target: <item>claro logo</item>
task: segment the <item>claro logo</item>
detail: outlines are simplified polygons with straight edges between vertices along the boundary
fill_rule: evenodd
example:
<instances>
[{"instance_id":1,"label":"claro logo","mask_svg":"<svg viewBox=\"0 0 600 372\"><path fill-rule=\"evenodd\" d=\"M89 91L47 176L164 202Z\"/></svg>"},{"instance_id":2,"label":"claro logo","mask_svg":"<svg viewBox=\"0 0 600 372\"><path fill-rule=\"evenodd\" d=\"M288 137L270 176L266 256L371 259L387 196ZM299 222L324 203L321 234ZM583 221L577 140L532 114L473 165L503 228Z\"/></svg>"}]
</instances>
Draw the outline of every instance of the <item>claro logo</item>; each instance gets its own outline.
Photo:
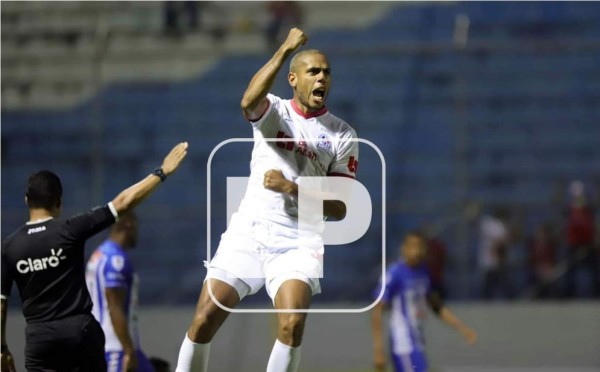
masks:
<instances>
[{"instance_id":1,"label":"claro logo","mask_svg":"<svg viewBox=\"0 0 600 372\"><path fill-rule=\"evenodd\" d=\"M60 260L64 260L67 256L61 256L62 252L62 248L59 248L58 251L51 249L51 256L47 257L40 258L34 259L29 258L25 260L21 260L17 262L16 267L18 272L22 274L26 274L32 272L45 270L49 268L55 268L60 264Z\"/></svg>"}]
</instances>

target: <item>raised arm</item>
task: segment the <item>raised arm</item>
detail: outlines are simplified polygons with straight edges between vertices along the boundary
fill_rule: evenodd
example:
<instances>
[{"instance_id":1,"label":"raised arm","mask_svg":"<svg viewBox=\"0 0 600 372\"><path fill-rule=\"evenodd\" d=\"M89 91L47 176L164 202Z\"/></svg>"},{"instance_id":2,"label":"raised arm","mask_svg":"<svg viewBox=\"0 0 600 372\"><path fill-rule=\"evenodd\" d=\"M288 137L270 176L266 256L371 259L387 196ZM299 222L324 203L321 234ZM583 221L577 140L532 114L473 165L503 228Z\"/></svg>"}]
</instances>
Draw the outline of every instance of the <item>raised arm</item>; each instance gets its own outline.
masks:
<instances>
[{"instance_id":1,"label":"raised arm","mask_svg":"<svg viewBox=\"0 0 600 372\"><path fill-rule=\"evenodd\" d=\"M122 191L116 198L112 200L112 204L116 211L119 215L132 209L140 203L155 190L163 178L155 174L151 174L139 182ZM188 142L182 142L175 146L165 158L161 167L164 176L167 177L175 171L187 154Z\"/></svg>"},{"instance_id":2,"label":"raised arm","mask_svg":"<svg viewBox=\"0 0 600 372\"><path fill-rule=\"evenodd\" d=\"M253 121L260 119L269 106L266 97L274 82L276 76L289 55L295 51L300 46L306 43L307 38L303 31L297 28L290 29L290 31L286 40L275 53L271 59L256 73L250 82L243 96L241 103L241 108L246 119Z\"/></svg>"}]
</instances>

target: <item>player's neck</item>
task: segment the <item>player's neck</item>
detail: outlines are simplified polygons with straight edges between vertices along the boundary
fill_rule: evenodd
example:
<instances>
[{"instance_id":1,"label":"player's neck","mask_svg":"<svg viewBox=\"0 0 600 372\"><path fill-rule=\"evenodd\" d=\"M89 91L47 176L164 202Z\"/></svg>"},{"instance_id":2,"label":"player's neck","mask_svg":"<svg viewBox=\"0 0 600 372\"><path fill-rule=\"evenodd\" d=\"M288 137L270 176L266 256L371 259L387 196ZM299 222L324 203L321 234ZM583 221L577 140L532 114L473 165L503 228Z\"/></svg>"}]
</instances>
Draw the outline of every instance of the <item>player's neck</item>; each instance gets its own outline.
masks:
<instances>
[{"instance_id":1,"label":"player's neck","mask_svg":"<svg viewBox=\"0 0 600 372\"><path fill-rule=\"evenodd\" d=\"M293 105L295 110L298 111L299 111L304 114L308 114L312 111L300 101L297 96L294 96L292 100L292 105Z\"/></svg>"},{"instance_id":2,"label":"player's neck","mask_svg":"<svg viewBox=\"0 0 600 372\"><path fill-rule=\"evenodd\" d=\"M109 239L123 249L126 249L126 240L127 240L125 235L119 232L113 232L109 235Z\"/></svg>"},{"instance_id":3,"label":"player's neck","mask_svg":"<svg viewBox=\"0 0 600 372\"><path fill-rule=\"evenodd\" d=\"M319 116L327 112L327 107L324 105L317 109L311 109L303 104L295 94L291 102L292 107L296 113L305 118L309 118Z\"/></svg>"},{"instance_id":4,"label":"player's neck","mask_svg":"<svg viewBox=\"0 0 600 372\"><path fill-rule=\"evenodd\" d=\"M56 217L51 211L45 209L39 208L31 208L33 209L29 209L29 223L34 223L49 219Z\"/></svg>"}]
</instances>

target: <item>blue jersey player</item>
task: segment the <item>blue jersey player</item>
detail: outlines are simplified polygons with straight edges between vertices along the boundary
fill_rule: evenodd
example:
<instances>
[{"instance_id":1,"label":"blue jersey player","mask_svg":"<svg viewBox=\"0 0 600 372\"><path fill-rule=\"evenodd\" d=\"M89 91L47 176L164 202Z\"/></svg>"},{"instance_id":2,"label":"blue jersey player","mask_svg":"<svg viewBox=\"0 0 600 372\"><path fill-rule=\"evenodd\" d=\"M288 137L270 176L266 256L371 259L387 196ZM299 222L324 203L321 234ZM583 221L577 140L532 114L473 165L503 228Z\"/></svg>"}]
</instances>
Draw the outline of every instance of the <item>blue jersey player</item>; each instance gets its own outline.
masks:
<instances>
[{"instance_id":1,"label":"blue jersey player","mask_svg":"<svg viewBox=\"0 0 600 372\"><path fill-rule=\"evenodd\" d=\"M119 219L111 229L109 238L99 246L89 259L86 270L86 280L93 303L93 315L101 325L105 335L105 350L108 372L126 372L133 371L148 372L153 371L152 365L141 350L137 325L138 279L126 250L135 247L137 240L137 218L132 212L119 217Z\"/></svg>"},{"instance_id":2,"label":"blue jersey player","mask_svg":"<svg viewBox=\"0 0 600 372\"><path fill-rule=\"evenodd\" d=\"M468 344L473 344L477 338L476 333L470 328L464 324L443 304L439 295L431 290L430 277L425 264L426 246L426 240L418 233L412 232L407 234L401 246L401 259L388 268L383 298L374 309L372 321L375 353L375 366L377 370L384 371L386 363L382 327L382 314L386 306L391 310L389 322L390 351L395 372L426 372L428 368L424 349L423 324L427 314L427 307L433 310L443 321L451 326L464 336ZM378 295L381 287L376 291Z\"/></svg>"}]
</instances>

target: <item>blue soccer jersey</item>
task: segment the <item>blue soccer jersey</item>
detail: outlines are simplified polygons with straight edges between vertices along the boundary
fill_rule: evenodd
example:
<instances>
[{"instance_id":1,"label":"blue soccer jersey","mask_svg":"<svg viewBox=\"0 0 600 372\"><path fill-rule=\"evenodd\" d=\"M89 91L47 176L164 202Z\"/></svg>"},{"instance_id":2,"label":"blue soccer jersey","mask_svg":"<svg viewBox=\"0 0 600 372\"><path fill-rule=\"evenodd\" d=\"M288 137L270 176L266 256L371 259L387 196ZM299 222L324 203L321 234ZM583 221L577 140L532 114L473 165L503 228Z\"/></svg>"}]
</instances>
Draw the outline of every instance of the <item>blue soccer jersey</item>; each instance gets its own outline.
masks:
<instances>
[{"instance_id":1,"label":"blue soccer jersey","mask_svg":"<svg viewBox=\"0 0 600 372\"><path fill-rule=\"evenodd\" d=\"M122 351L122 346L118 339L113 327L105 295L105 288L122 288L126 290L126 299L124 311L128 318L129 331L136 350L140 348L137 324L138 280L128 255L119 245L107 239L93 254L88 261L86 272L86 281L93 303L93 314L101 325L106 337L105 351Z\"/></svg>"},{"instance_id":2,"label":"blue soccer jersey","mask_svg":"<svg viewBox=\"0 0 600 372\"><path fill-rule=\"evenodd\" d=\"M391 307L389 323L391 350L397 370L408 371L418 371L425 370L423 323L427 315L427 297L431 291L430 277L425 265L410 267L402 260L390 266L387 272L385 289L382 301Z\"/></svg>"}]
</instances>

